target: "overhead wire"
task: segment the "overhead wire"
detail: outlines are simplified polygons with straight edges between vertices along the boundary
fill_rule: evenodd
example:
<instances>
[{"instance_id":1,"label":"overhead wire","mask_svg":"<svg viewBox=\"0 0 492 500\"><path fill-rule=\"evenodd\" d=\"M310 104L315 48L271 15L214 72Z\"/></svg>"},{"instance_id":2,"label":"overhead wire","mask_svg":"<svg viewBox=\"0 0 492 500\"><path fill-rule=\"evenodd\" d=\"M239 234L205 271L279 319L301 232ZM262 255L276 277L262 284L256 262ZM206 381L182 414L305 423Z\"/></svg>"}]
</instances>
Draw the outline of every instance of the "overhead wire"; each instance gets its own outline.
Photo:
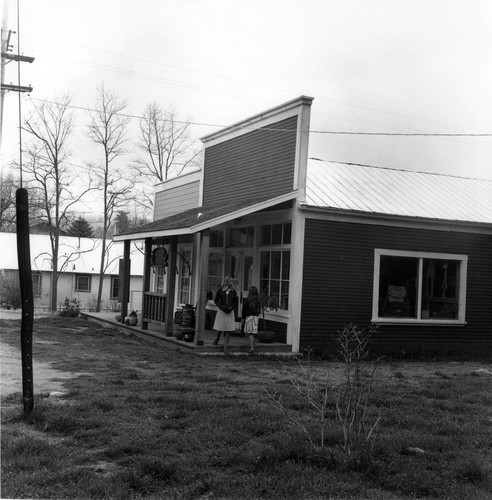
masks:
<instances>
[{"instance_id":1,"label":"overhead wire","mask_svg":"<svg viewBox=\"0 0 492 500\"><path fill-rule=\"evenodd\" d=\"M392 136L415 137L492 137L492 133L452 133L434 132L430 133L416 132L371 132L328 130L310 130L310 134L350 135L365 136ZM229 128L229 127L247 130L258 130L284 132L297 132L297 129L285 129L265 126L237 125L226 125L189 121L172 120L176 123L184 124L188 123L192 125L220 128ZM63 105L75 109L91 112L97 112L96 109L81 106L62 104L57 102L44 99L39 99L30 97L31 100L56 105ZM145 116L126 113L115 113L115 115L128 118L146 120Z\"/></svg>"}]
</instances>

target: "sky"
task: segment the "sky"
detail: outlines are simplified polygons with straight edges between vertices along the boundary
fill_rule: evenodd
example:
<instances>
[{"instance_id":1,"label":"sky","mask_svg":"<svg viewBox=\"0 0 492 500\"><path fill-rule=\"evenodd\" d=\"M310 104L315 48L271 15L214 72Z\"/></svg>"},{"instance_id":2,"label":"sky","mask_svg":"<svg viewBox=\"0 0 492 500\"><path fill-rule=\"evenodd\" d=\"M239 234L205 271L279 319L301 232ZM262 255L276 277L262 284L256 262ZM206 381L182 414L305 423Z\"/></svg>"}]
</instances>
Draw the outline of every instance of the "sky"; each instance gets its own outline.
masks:
<instances>
[{"instance_id":1,"label":"sky","mask_svg":"<svg viewBox=\"0 0 492 500\"><path fill-rule=\"evenodd\" d=\"M196 139L302 95L313 96L309 156L321 159L419 171L492 179L492 137L381 136L332 134L326 132L354 132L450 134L492 134L492 2L486 0L154 0L20 0L20 53L35 57L35 62L21 65L21 85L32 85L33 93L21 95L22 115L27 116L33 104L70 94L77 122L71 147L73 164L83 166L98 155L85 133L88 113L78 108L94 107L97 87L103 85L128 102L128 113L139 117L147 104L155 101L164 108L173 106L180 118L193 122L192 133ZM19 156L18 94L7 93L4 100L1 158L4 167ZM17 31L17 0L3 0L9 9L3 24ZM14 62L6 67L5 83L17 83L17 70ZM129 134L134 139L138 120L133 118ZM17 49L17 35L13 35L14 53ZM130 163L131 153L120 161Z\"/></svg>"}]
</instances>

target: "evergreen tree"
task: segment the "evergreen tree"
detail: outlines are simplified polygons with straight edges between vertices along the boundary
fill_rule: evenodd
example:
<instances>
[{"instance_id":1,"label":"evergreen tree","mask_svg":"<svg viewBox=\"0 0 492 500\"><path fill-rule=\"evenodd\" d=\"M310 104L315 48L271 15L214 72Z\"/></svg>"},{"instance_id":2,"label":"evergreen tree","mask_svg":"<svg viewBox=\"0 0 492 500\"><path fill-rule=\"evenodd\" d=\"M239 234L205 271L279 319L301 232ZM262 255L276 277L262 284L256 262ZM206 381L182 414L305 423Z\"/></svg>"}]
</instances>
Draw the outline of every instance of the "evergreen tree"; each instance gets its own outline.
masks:
<instances>
[{"instance_id":1,"label":"evergreen tree","mask_svg":"<svg viewBox=\"0 0 492 500\"><path fill-rule=\"evenodd\" d=\"M74 220L69 229L69 235L79 237L94 238L94 233L93 229L87 220L80 217L78 219Z\"/></svg>"},{"instance_id":2,"label":"evergreen tree","mask_svg":"<svg viewBox=\"0 0 492 500\"><path fill-rule=\"evenodd\" d=\"M128 213L123 211L119 211L116 216L115 219L115 224L114 233L117 234L125 232L130 230L132 227Z\"/></svg>"}]
</instances>

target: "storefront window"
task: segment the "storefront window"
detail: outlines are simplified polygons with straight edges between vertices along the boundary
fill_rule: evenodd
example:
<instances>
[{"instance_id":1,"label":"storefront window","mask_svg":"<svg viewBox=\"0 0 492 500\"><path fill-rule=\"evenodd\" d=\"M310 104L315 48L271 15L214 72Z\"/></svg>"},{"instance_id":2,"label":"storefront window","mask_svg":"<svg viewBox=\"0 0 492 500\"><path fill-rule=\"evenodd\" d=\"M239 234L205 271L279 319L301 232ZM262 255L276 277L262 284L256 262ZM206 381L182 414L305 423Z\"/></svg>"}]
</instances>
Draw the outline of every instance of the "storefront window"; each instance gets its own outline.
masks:
<instances>
[{"instance_id":1,"label":"storefront window","mask_svg":"<svg viewBox=\"0 0 492 500\"><path fill-rule=\"evenodd\" d=\"M438 254L376 250L375 259L377 281L377 299L374 303L373 310L377 310L376 319L390 318L405 320L429 321L456 320L464 321L466 289L466 277L467 257L458 255Z\"/></svg>"},{"instance_id":2,"label":"storefront window","mask_svg":"<svg viewBox=\"0 0 492 500\"><path fill-rule=\"evenodd\" d=\"M269 295L273 305L279 309L288 310L289 284L290 260L290 250L281 250L277 251L261 251L260 276L260 294L265 295Z\"/></svg>"},{"instance_id":3,"label":"storefront window","mask_svg":"<svg viewBox=\"0 0 492 500\"><path fill-rule=\"evenodd\" d=\"M179 268L178 287L178 300L180 304L189 304L191 299L191 275L192 253L190 248L180 248L178 252L179 258Z\"/></svg>"}]
</instances>

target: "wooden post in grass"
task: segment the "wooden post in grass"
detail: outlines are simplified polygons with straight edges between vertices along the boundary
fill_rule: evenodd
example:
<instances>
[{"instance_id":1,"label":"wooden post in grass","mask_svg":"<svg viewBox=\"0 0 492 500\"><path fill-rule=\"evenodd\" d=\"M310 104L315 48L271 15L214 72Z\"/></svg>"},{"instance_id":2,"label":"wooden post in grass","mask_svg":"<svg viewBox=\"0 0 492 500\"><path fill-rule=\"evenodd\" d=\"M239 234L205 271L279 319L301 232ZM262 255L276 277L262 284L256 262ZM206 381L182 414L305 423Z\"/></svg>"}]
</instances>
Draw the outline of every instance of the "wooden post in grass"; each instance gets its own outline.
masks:
<instances>
[{"instance_id":1,"label":"wooden post in grass","mask_svg":"<svg viewBox=\"0 0 492 500\"><path fill-rule=\"evenodd\" d=\"M128 314L128 305L130 297L130 267L131 263L130 258L130 240L125 240L124 243L123 268L123 285L122 294L121 317L121 322L125 324L125 319Z\"/></svg>"},{"instance_id":2,"label":"wooden post in grass","mask_svg":"<svg viewBox=\"0 0 492 500\"><path fill-rule=\"evenodd\" d=\"M200 250L199 254L200 262L198 269L198 281L197 286L198 292L196 312L196 324L195 345L203 345L203 332L205 331L206 315L207 293L208 261L208 256L210 236L210 231L207 229L200 233L199 242Z\"/></svg>"},{"instance_id":3,"label":"wooden post in grass","mask_svg":"<svg viewBox=\"0 0 492 500\"><path fill-rule=\"evenodd\" d=\"M21 188L16 191L17 244L17 248L20 286L22 304L21 339L22 383L22 389L24 413L30 413L34 407L33 384L33 372L32 349L34 305L31 266L29 231L28 198L27 189Z\"/></svg>"},{"instance_id":4,"label":"wooden post in grass","mask_svg":"<svg viewBox=\"0 0 492 500\"><path fill-rule=\"evenodd\" d=\"M165 336L173 336L173 328L174 302L176 281L177 263L177 236L171 236L169 242L169 257L167 281L167 293L165 309Z\"/></svg>"}]
</instances>

